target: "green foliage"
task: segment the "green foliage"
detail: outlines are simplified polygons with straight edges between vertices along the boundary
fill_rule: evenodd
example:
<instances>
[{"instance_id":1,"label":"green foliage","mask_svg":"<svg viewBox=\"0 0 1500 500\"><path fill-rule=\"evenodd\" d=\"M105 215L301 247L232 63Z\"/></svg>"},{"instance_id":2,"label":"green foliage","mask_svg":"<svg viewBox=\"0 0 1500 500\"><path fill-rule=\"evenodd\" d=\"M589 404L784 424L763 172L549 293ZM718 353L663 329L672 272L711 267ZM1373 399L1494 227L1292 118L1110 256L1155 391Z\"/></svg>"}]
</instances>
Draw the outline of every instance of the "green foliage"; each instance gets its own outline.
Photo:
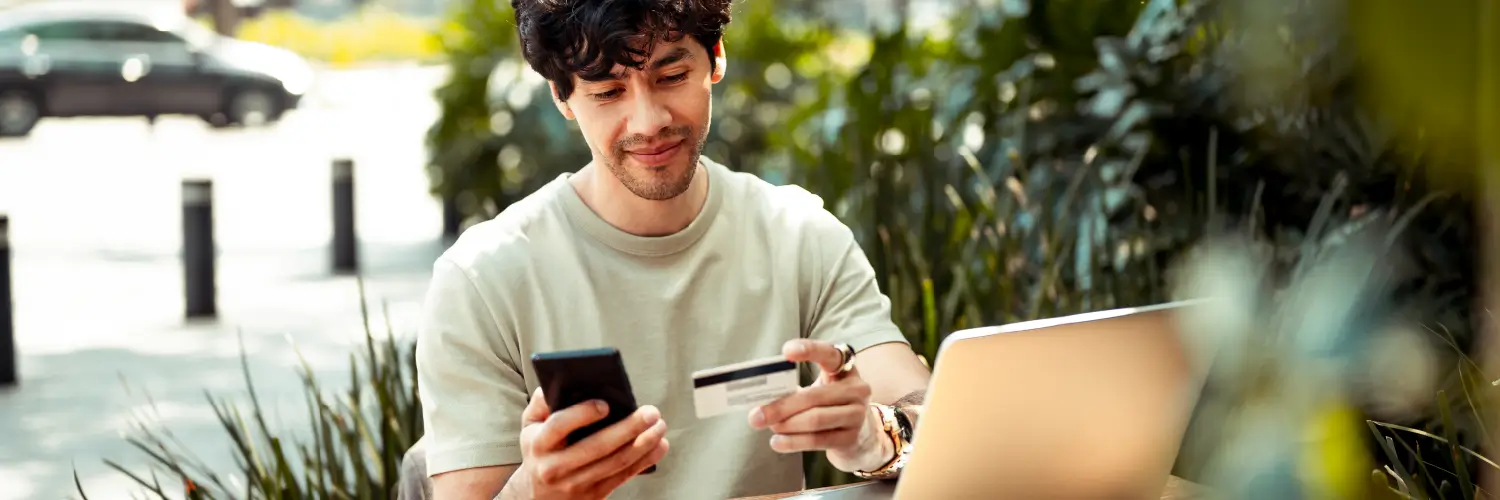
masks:
<instances>
[{"instance_id":1,"label":"green foliage","mask_svg":"<svg viewBox=\"0 0 1500 500\"><path fill-rule=\"evenodd\" d=\"M1489 383L1468 354L1480 317L1470 302L1477 294L1473 196L1464 182L1436 183L1434 171L1462 171L1473 155L1452 154L1446 142L1415 140L1399 131L1400 111L1420 105L1422 96L1371 92L1369 54L1341 13L1348 7L1338 0L1149 0L1142 2L978 0L935 27L902 22L863 32L807 14L814 3L758 0L736 3L736 17L726 34L730 76L715 88L714 122L705 153L738 169L807 187L856 232L876 268L880 286L893 300L893 318L928 360L949 332L971 327L1164 301L1176 276L1170 271L1211 235L1237 234L1266 259L1259 273L1274 295L1363 227L1382 226L1391 286L1377 301L1394 305L1359 320L1404 319L1433 333L1428 340L1447 351L1445 375L1423 414L1369 422L1377 482L1407 497L1471 496L1481 464L1495 465L1472 450L1487 431L1481 423ZM505 3L469 0L460 3L440 34L452 72L437 94L443 114L428 132L433 192L454 200L471 221L490 217L560 173L581 167L591 157L575 127L553 108L547 86L518 59L512 15ZM338 492L389 491L391 463L421 432L409 375L390 340L378 348L367 351L382 418L373 423L351 416L360 405L309 398L318 438L294 462L267 428L242 424L236 410L215 401L227 429L240 445L253 486L282 496L334 486ZM206 487L217 482L209 471L190 470L157 439L137 443L170 473ZM810 455L809 485L820 486L850 480ZM1368 404L1357 392L1348 405Z\"/></svg>"},{"instance_id":2,"label":"green foliage","mask_svg":"<svg viewBox=\"0 0 1500 500\"><path fill-rule=\"evenodd\" d=\"M1478 294L1474 194L1463 182L1439 182L1436 173L1455 170L1455 155L1443 137L1418 140L1400 137L1401 120L1393 111L1431 102L1423 94L1372 97L1369 66L1383 55L1362 50L1352 41L1358 16L1341 16L1342 2L1287 0L1263 3L1222 1L1203 4L1194 41L1200 71L1179 72L1182 93L1170 114L1158 118L1158 127L1182 131L1209 130L1207 146L1184 141L1176 149L1185 161L1149 161L1142 174L1156 177L1193 168L1192 158L1211 160L1212 177L1181 176L1197 187L1210 177L1231 189L1188 191L1221 216L1205 220L1221 228L1232 218L1265 242L1276 263L1268 278L1283 281L1293 278L1296 266L1314 253L1313 248L1347 239L1349 233L1329 229L1395 223L1383 244L1401 256L1383 262L1396 274L1383 317L1408 319L1431 334L1426 341L1446 352L1439 394L1464 395L1446 402L1432 393L1424 415L1402 417L1397 423L1453 438L1447 443L1379 425L1372 449L1398 446L1399 453L1380 455L1387 465L1421 474L1401 478L1420 496L1440 496L1443 481L1455 485L1477 474L1480 461L1455 447L1475 444L1485 431L1479 406L1486 383L1469 357L1481 319L1471 302ZM1356 403L1373 398L1364 393ZM1457 168L1472 171L1473 163Z\"/></svg>"},{"instance_id":3,"label":"green foliage","mask_svg":"<svg viewBox=\"0 0 1500 500\"><path fill-rule=\"evenodd\" d=\"M138 473L107 459L105 464L134 480L153 498L224 499L356 499L395 498L399 487L402 455L424 434L421 407L415 380L416 363L412 346L395 338L387 317L387 336L375 337L361 287L361 301L366 333L364 351L350 353L349 388L341 393L326 393L304 359L301 374L311 429L274 429L267 425L267 417L274 409L262 407L242 351L242 367L250 400L248 413L224 397L205 394L226 434L231 438L238 470L216 472L203 463L170 429L155 427L138 418L128 442L151 459L148 473ZM79 483L79 495L88 498ZM160 480L162 476L169 478L165 487Z\"/></svg>"},{"instance_id":4,"label":"green foliage","mask_svg":"<svg viewBox=\"0 0 1500 500\"><path fill-rule=\"evenodd\" d=\"M1080 120L1072 107L1074 86L1062 84L1088 67L1061 67L1059 61L1078 61L1089 54L1068 53L1063 45L1030 51L1023 46L1022 19L976 16L946 40L904 25L875 37L872 59L860 72L822 92L805 119L787 121L778 144L789 148L796 169L790 180L808 186L861 235L881 278L881 286L897 305L896 320L930 358L945 333L965 328L1160 300L1155 273L1134 249L1150 238L1149 225L1142 223L1139 190L1126 170L1140 161L1139 154L1103 141L1123 141L1136 124L1102 120ZM925 314L924 290L933 290L931 318ZM1123 34L1128 23L1110 28ZM1007 62L995 56L1020 55Z\"/></svg>"},{"instance_id":5,"label":"green foliage","mask_svg":"<svg viewBox=\"0 0 1500 500\"><path fill-rule=\"evenodd\" d=\"M1270 248L1269 280L1285 283L1313 245L1339 239L1339 230L1379 218L1405 220L1399 237L1390 238L1407 255L1389 298L1405 314L1442 336L1457 360L1469 349L1478 316L1467 302L1475 294L1472 198L1431 183L1430 171L1451 166L1451 155L1433 155L1436 142L1398 141L1389 126L1400 119L1369 100L1371 86L1344 20L1342 3L1333 0L1092 2L1081 0L1039 2L977 0L934 28L899 23L863 33L808 15L803 4L759 0L740 4L726 36L730 75L715 91L714 125L705 154L775 182L797 182L819 195L859 236L895 306L894 319L929 360L946 334L963 328L1163 301L1171 265L1206 236L1229 230L1246 235ZM475 127L475 136L498 142L534 164L500 182L436 183L438 190L492 201L480 217L492 215L536 185L588 161L580 139L546 103L543 89L530 107L491 106L542 125L499 135ZM1471 443L1478 432L1478 397L1465 397L1447 422L1436 413L1406 424ZM1439 470L1456 470L1444 443L1430 439L1395 457L1411 469L1426 460ZM1466 360L1456 364L1445 387L1448 394L1472 394L1481 378ZM811 484L847 481L815 460ZM497 172L490 156L474 156L466 169ZM447 104L474 113L483 106L478 99ZM435 141L434 152L449 154L448 142Z\"/></svg>"},{"instance_id":6,"label":"green foliage","mask_svg":"<svg viewBox=\"0 0 1500 500\"><path fill-rule=\"evenodd\" d=\"M456 201L460 213L469 218L490 216L552 178L547 172L559 172L557 163L580 165L587 161L586 147L581 156L570 125L550 105L551 100L547 86L519 71L519 51L512 10L506 2L472 0L458 3L440 33L441 42L448 57L449 80L435 92L441 111L440 119L429 128L426 142L431 153L428 170L436 195Z\"/></svg>"}]
</instances>

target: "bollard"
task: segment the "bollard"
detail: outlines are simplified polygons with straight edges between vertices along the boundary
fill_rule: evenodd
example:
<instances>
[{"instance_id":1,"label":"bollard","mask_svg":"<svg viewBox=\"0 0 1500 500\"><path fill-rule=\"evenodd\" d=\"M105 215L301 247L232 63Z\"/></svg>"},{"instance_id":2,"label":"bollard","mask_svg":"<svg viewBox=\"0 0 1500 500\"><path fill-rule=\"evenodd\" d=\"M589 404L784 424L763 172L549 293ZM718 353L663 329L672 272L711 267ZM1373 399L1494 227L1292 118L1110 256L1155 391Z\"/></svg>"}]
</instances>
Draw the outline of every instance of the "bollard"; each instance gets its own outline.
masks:
<instances>
[{"instance_id":1,"label":"bollard","mask_svg":"<svg viewBox=\"0 0 1500 500\"><path fill-rule=\"evenodd\" d=\"M212 182L208 180L184 180L182 185L183 221L183 254L185 285L185 310L187 318L206 318L216 316L216 253L213 228Z\"/></svg>"},{"instance_id":2,"label":"bollard","mask_svg":"<svg viewBox=\"0 0 1500 500\"><path fill-rule=\"evenodd\" d=\"M456 197L445 195L442 198L442 235L445 240L452 241L459 235L462 222L462 217L457 205Z\"/></svg>"},{"instance_id":3,"label":"bollard","mask_svg":"<svg viewBox=\"0 0 1500 500\"><path fill-rule=\"evenodd\" d=\"M353 161L349 159L338 159L333 162L332 194L333 206L333 266L335 273L353 273L357 271L358 265L355 227Z\"/></svg>"},{"instance_id":4,"label":"bollard","mask_svg":"<svg viewBox=\"0 0 1500 500\"><path fill-rule=\"evenodd\" d=\"M18 384L17 353L14 340L13 304L11 281L11 255L9 241L8 217L0 213L0 387L11 386Z\"/></svg>"}]
</instances>

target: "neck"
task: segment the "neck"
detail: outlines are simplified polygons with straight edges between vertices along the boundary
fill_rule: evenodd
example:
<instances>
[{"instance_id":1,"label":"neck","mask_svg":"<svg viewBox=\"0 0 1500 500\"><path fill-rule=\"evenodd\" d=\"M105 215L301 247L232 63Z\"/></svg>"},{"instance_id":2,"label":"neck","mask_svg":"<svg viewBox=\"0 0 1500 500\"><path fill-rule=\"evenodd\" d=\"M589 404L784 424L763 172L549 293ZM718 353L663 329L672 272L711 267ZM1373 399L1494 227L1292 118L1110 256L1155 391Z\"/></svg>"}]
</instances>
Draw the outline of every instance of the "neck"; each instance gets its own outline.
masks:
<instances>
[{"instance_id":1,"label":"neck","mask_svg":"<svg viewBox=\"0 0 1500 500\"><path fill-rule=\"evenodd\" d=\"M611 174L603 171L594 163L590 163L570 178L570 184L585 204L601 218L613 226L629 234L648 237L674 234L686 228L698 215L706 203L709 186L708 171L700 162L688 189L680 195L668 200L648 200L633 194Z\"/></svg>"}]
</instances>

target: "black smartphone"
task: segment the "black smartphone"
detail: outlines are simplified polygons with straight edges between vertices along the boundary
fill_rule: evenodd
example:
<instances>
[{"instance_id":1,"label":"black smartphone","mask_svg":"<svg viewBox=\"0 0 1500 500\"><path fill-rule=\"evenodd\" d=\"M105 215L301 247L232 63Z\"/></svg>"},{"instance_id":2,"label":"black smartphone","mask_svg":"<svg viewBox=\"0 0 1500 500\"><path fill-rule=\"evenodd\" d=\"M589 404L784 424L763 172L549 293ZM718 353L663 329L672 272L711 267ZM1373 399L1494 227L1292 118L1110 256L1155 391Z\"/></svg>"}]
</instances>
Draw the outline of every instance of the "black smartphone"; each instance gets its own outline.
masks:
<instances>
[{"instance_id":1,"label":"black smartphone","mask_svg":"<svg viewBox=\"0 0 1500 500\"><path fill-rule=\"evenodd\" d=\"M593 400L601 400L608 404L608 415L599 421L574 431L567 436L566 441L568 445L574 444L603 429L628 417L635 412L638 408L621 355L617 349L610 347L537 353L531 355L531 361L549 408L556 412L577 404ZM657 469L654 465L642 472L651 473Z\"/></svg>"}]
</instances>

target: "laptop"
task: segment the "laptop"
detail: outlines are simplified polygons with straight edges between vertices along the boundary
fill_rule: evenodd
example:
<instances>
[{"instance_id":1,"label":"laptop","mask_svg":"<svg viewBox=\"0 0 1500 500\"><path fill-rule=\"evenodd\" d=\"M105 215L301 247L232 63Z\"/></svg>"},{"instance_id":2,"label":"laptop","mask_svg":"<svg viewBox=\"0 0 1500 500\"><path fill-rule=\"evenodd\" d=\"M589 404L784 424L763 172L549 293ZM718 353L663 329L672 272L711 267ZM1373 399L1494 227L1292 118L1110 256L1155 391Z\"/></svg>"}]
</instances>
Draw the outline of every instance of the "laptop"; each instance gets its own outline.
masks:
<instances>
[{"instance_id":1,"label":"laptop","mask_svg":"<svg viewBox=\"0 0 1500 500\"><path fill-rule=\"evenodd\" d=\"M793 497L800 499L842 500L993 499L1019 498L1158 499L1166 487L1202 387L1203 371L1180 336L1179 317L1185 310L1202 306L1203 301L1188 301L1138 308L1126 308L954 332L942 343L914 439L913 454L899 481L873 483Z\"/></svg>"}]
</instances>

